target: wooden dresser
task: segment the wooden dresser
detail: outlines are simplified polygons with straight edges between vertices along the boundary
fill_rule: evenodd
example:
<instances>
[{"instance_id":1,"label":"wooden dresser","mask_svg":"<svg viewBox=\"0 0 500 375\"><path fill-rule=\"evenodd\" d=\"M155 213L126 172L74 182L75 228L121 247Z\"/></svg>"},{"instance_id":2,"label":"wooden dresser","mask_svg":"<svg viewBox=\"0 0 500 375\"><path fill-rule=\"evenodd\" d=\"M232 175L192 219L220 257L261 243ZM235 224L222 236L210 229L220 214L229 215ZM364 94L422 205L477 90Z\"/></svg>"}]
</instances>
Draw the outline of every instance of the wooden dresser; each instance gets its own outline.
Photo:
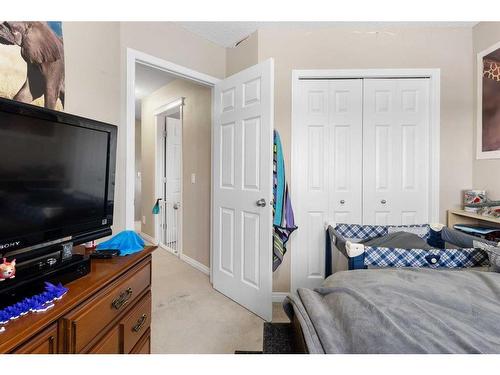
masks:
<instances>
[{"instance_id":1,"label":"wooden dresser","mask_svg":"<svg viewBox=\"0 0 500 375\"><path fill-rule=\"evenodd\" d=\"M133 255L105 260L92 260L91 273L66 285L69 289L68 293L49 310L42 313L31 313L7 324L5 332L0 333L0 353L33 353L42 354L75 353L114 354L127 353L150 354L151 295L152 253L156 247L147 247L141 252Z\"/></svg>"}]
</instances>

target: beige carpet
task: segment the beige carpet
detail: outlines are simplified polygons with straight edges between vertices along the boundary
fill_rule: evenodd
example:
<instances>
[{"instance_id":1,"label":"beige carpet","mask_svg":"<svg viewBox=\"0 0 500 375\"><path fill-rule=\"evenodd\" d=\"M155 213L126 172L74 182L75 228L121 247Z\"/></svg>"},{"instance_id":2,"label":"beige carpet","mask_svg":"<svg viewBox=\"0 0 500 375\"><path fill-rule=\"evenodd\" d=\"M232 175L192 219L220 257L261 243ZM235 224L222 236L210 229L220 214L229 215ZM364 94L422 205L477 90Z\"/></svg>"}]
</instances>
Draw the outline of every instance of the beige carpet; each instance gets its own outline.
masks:
<instances>
[{"instance_id":1,"label":"beige carpet","mask_svg":"<svg viewBox=\"0 0 500 375\"><path fill-rule=\"evenodd\" d=\"M208 276L199 271L162 249L157 249L153 255L153 288L152 353L232 353L236 350L246 350L257 351L262 350L263 328L263 320L215 290L210 285ZM280 304L273 304L273 321L288 321L282 309Z\"/></svg>"}]
</instances>

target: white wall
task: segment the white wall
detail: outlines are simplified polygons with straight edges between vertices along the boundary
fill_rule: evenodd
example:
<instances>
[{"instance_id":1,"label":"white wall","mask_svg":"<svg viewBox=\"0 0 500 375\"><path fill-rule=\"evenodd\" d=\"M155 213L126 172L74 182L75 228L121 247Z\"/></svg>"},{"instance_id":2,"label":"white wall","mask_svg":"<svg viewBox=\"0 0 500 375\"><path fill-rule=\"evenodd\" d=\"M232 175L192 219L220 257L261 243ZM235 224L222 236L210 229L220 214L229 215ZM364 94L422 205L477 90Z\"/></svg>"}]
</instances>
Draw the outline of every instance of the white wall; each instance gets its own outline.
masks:
<instances>
[{"instance_id":1,"label":"white wall","mask_svg":"<svg viewBox=\"0 0 500 375\"><path fill-rule=\"evenodd\" d=\"M253 32L247 39L241 42L238 46L231 48L226 48L226 78L242 70L258 63L258 31Z\"/></svg>"},{"instance_id":2,"label":"white wall","mask_svg":"<svg viewBox=\"0 0 500 375\"><path fill-rule=\"evenodd\" d=\"M284 149L286 168L290 172L291 128L291 79L292 69L339 69L372 68L441 68L441 174L440 213L441 221L445 223L445 213L447 209L460 206L462 189L472 186L472 123L473 115L472 98L472 62L470 56L472 52L472 28L386 28L377 30L349 27L305 29L281 27L279 28L261 28L258 33L259 62L274 56L276 69L275 74L275 125L280 133ZM290 260L294 251L293 246L278 271L274 273L274 291L288 291L290 286Z\"/></svg>"},{"instance_id":3,"label":"white wall","mask_svg":"<svg viewBox=\"0 0 500 375\"><path fill-rule=\"evenodd\" d=\"M187 31L173 23L161 22L63 22L63 29L65 52L66 80L66 102L64 111L118 125L117 172L115 194L115 223L113 228L115 233L125 228L125 120L126 48L129 47L217 77L225 77L225 48L219 46Z\"/></svg>"},{"instance_id":4,"label":"white wall","mask_svg":"<svg viewBox=\"0 0 500 375\"><path fill-rule=\"evenodd\" d=\"M147 53L154 56L212 76L220 78L225 77L226 55L225 48L217 45L199 36L188 31L172 22L120 22L120 31L122 54L127 47Z\"/></svg>"},{"instance_id":5,"label":"white wall","mask_svg":"<svg viewBox=\"0 0 500 375\"><path fill-rule=\"evenodd\" d=\"M474 140L473 147L473 181L472 188L485 189L491 199L500 200L500 159L476 160L476 144ZM481 22L473 28L473 54L472 58L474 65L474 84L473 88L474 102L474 137L476 134L476 126L475 117L477 109L476 95L477 91L476 67L476 62L477 54L500 41L500 22Z\"/></svg>"},{"instance_id":6,"label":"white wall","mask_svg":"<svg viewBox=\"0 0 500 375\"><path fill-rule=\"evenodd\" d=\"M119 43L120 33L120 25L116 22L63 22L63 31L65 54L65 80L66 89L65 112L71 113L113 124L119 126L121 109L120 94L120 47ZM124 179L123 173L124 161L123 145L118 145L116 186L115 193L114 231L116 232L124 228L124 197L123 193ZM122 132L120 126L118 132Z\"/></svg>"},{"instance_id":7,"label":"white wall","mask_svg":"<svg viewBox=\"0 0 500 375\"><path fill-rule=\"evenodd\" d=\"M141 140L142 136L141 125L141 120L136 120L135 123L135 178L134 201L134 221L142 221L142 217L141 213L142 207L142 195L141 190L142 170L142 166L141 147L142 149ZM141 177L138 175L141 174Z\"/></svg>"},{"instance_id":8,"label":"white wall","mask_svg":"<svg viewBox=\"0 0 500 375\"><path fill-rule=\"evenodd\" d=\"M366 33L374 29L350 28L302 29L283 27L273 29L263 28L240 48L226 54L226 50L171 23L127 22L123 23L105 22L65 22L63 26L65 45L66 71L66 111L119 125L119 149L118 154L115 223L115 230L124 228L124 193L125 181L123 171L125 164L124 152L125 94L125 48L130 47L213 76L221 78L253 63L256 48L259 62L273 56L276 62L275 103L275 124L281 135L285 153L286 167L290 171L291 99L291 69L362 68L440 68L442 80L441 101L441 217L443 222L445 209L460 206L461 190L473 186L486 188L500 197L500 188L498 184L499 166L497 161L473 161L473 105L475 94L473 87L474 65L471 55L498 40L498 24L481 23L474 28L474 53L472 49L472 30L468 28L402 28L380 29L378 33ZM274 290L288 292L290 283L290 256L294 254L292 248L279 270L274 276Z\"/></svg>"}]
</instances>

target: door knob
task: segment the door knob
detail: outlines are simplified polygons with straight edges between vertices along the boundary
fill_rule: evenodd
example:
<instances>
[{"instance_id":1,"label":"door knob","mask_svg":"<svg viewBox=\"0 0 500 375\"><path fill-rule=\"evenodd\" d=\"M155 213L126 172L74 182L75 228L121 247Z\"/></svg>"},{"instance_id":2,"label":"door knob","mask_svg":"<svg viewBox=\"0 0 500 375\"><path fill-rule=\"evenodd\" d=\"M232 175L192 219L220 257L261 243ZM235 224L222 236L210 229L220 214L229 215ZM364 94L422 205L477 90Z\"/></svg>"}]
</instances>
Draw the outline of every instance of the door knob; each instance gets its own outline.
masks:
<instances>
[{"instance_id":1,"label":"door knob","mask_svg":"<svg viewBox=\"0 0 500 375\"><path fill-rule=\"evenodd\" d=\"M173 204L173 209L177 210L177 208L178 210L180 206L180 202L177 202Z\"/></svg>"},{"instance_id":2,"label":"door knob","mask_svg":"<svg viewBox=\"0 0 500 375\"><path fill-rule=\"evenodd\" d=\"M388 202L384 199L383 199L379 202L382 204L386 204Z\"/></svg>"},{"instance_id":3,"label":"door knob","mask_svg":"<svg viewBox=\"0 0 500 375\"><path fill-rule=\"evenodd\" d=\"M260 199L256 202L256 205L259 207L264 207L266 206L266 202L264 198L262 198Z\"/></svg>"},{"instance_id":4,"label":"door knob","mask_svg":"<svg viewBox=\"0 0 500 375\"><path fill-rule=\"evenodd\" d=\"M340 200L340 203L341 205L345 204L345 200L341 199L343 200Z\"/></svg>"}]
</instances>

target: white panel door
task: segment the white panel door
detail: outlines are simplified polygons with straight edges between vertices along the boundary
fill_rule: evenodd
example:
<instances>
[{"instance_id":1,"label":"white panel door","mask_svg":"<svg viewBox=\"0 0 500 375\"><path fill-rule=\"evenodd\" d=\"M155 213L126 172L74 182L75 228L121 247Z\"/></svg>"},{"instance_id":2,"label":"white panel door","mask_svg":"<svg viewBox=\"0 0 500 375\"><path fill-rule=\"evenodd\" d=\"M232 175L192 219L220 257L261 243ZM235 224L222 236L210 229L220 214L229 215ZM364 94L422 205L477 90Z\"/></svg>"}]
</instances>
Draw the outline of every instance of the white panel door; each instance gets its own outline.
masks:
<instances>
[{"instance_id":1,"label":"white panel door","mask_svg":"<svg viewBox=\"0 0 500 375\"><path fill-rule=\"evenodd\" d=\"M181 171L182 133L182 129L181 120L175 118L167 117L166 122L166 158L165 162L166 166L165 203L166 226L165 231L166 244L178 251L178 222L181 199L181 179L182 175Z\"/></svg>"},{"instance_id":2,"label":"white panel door","mask_svg":"<svg viewBox=\"0 0 500 375\"><path fill-rule=\"evenodd\" d=\"M362 162L361 155L362 133L362 81L356 79L348 80L306 80L300 81L297 99L293 109L297 111L298 121L294 125L293 136L300 140L294 144L299 148L294 152L293 173L299 174L294 180L300 183L293 188L297 193L294 197L296 221L299 228L293 238L292 263L292 291L299 287L312 288L320 286L324 278L325 260L325 236L324 223L329 221L361 223L361 184Z\"/></svg>"},{"instance_id":3,"label":"white panel door","mask_svg":"<svg viewBox=\"0 0 500 375\"><path fill-rule=\"evenodd\" d=\"M362 79L343 80L329 80L329 125L330 135L329 150L330 154L328 168L331 172L329 176L330 196L330 209L329 222L362 224L362 112L363 108L362 97Z\"/></svg>"},{"instance_id":4,"label":"white panel door","mask_svg":"<svg viewBox=\"0 0 500 375\"><path fill-rule=\"evenodd\" d=\"M212 265L213 287L269 322L272 317L272 208L270 204L272 197L272 157L274 106L273 100L274 74L274 61L270 59L221 81L214 87L215 103L213 149L214 160L213 203L213 260Z\"/></svg>"},{"instance_id":5,"label":"white panel door","mask_svg":"<svg viewBox=\"0 0 500 375\"><path fill-rule=\"evenodd\" d=\"M419 224L429 222L429 105L429 79L364 79L363 154L363 220L365 224L387 225L392 224Z\"/></svg>"}]
</instances>

